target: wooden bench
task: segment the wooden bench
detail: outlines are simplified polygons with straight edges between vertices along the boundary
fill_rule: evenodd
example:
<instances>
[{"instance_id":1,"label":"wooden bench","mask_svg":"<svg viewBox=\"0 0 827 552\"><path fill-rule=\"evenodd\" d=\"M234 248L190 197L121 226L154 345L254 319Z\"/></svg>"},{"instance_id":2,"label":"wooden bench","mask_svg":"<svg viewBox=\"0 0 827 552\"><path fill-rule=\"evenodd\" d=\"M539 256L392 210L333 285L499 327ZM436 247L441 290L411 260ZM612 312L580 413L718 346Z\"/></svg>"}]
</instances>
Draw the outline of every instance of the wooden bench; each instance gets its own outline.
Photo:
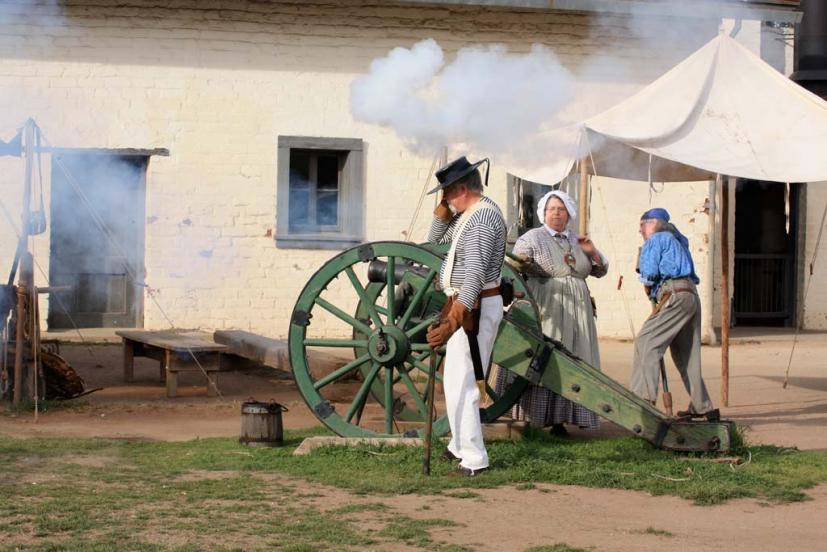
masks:
<instances>
[{"instance_id":1,"label":"wooden bench","mask_svg":"<svg viewBox=\"0 0 827 552\"><path fill-rule=\"evenodd\" d=\"M122 330L115 333L123 339L123 359L124 381L132 383L134 375L134 357L145 357L158 360L160 364L160 380L166 382L166 397L177 397L178 371L194 371L203 373L207 380L207 394L211 396L217 395L217 373L220 369L221 355L228 348L224 345L215 343L209 333L195 331L160 331Z\"/></svg>"}]
</instances>

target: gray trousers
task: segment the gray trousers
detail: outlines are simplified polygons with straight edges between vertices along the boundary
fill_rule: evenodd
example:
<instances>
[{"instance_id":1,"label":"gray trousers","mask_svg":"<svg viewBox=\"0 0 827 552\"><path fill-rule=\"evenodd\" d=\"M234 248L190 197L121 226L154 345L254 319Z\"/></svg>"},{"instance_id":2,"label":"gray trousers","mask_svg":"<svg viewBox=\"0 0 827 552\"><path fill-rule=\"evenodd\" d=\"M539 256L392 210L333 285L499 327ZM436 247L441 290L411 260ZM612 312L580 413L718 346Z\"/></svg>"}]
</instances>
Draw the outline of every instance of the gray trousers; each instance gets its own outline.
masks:
<instances>
[{"instance_id":1,"label":"gray trousers","mask_svg":"<svg viewBox=\"0 0 827 552\"><path fill-rule=\"evenodd\" d=\"M635 340L634 360L631 387L632 391L641 397L654 403L657 398L660 380L660 363L668 346L672 357L691 399L690 409L698 413L705 413L713 409L702 375L701 368L700 334L701 330L701 311L699 298L691 281L681 279L666 281L658 292L659 303L665 291L670 291L671 295L656 314L645 321ZM672 292L675 289L692 288L692 292Z\"/></svg>"}]
</instances>

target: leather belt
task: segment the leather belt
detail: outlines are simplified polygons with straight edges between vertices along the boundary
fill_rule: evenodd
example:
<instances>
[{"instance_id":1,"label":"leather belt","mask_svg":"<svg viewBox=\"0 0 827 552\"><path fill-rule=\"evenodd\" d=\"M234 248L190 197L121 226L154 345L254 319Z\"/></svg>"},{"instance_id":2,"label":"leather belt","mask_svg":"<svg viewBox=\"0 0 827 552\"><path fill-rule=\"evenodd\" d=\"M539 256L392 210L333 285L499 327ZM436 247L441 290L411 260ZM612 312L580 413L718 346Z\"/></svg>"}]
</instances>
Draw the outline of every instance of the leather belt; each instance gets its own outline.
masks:
<instances>
[{"instance_id":1,"label":"leather belt","mask_svg":"<svg viewBox=\"0 0 827 552\"><path fill-rule=\"evenodd\" d=\"M480 299L490 297L501 295L501 290L499 286L498 287L487 289L482 290L479 296Z\"/></svg>"}]
</instances>

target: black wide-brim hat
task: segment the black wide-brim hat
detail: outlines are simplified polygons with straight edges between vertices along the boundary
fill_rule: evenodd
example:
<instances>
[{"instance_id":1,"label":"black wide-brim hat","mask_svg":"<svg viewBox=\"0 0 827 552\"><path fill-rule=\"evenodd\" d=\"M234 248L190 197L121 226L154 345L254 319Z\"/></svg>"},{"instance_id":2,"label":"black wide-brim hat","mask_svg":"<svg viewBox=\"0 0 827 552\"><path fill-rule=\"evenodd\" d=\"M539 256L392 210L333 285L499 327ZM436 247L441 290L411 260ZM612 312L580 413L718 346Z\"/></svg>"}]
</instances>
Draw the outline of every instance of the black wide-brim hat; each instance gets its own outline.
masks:
<instances>
[{"instance_id":1,"label":"black wide-brim hat","mask_svg":"<svg viewBox=\"0 0 827 552\"><path fill-rule=\"evenodd\" d=\"M451 185L471 173L484 163L488 163L486 173L485 184L487 187L488 181L488 167L490 167L489 159L486 158L473 164L469 162L464 155L434 172L439 184L427 193L432 194Z\"/></svg>"}]
</instances>

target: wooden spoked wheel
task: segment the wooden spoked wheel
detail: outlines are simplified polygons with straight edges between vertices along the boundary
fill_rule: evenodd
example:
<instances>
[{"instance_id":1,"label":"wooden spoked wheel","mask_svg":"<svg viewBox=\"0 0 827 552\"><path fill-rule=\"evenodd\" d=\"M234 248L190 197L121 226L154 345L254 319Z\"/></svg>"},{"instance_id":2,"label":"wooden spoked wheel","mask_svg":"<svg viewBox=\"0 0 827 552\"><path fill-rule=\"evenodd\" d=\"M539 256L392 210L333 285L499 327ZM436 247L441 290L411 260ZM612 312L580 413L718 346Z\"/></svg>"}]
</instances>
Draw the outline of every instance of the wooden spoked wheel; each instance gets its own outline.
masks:
<instances>
[{"instance_id":1,"label":"wooden spoked wheel","mask_svg":"<svg viewBox=\"0 0 827 552\"><path fill-rule=\"evenodd\" d=\"M320 420L338 435L350 437L377 436L419 436L423 434L427 400L426 385L431 369L431 355L436 355L436 365L441 364L443 351L432 351L424 339L427 328L436 318L445 301L445 295L435 287L445 249L402 242L374 242L349 249L332 258L311 277L298 298L292 314L289 335L290 358L296 383L306 403ZM499 396L493 389L493 379L489 379L481 415L483 421L492 421L508 410L516 401L528 383L517 377ZM339 354L333 368L323 372L312 370L308 360L309 347L315 352ZM448 431L448 422L438 406L433 432L440 436ZM514 281L516 290L526 293L522 280L506 265L502 274ZM437 385L436 404L440 404L441 385ZM436 372L437 384L443 376Z\"/></svg>"}]
</instances>

